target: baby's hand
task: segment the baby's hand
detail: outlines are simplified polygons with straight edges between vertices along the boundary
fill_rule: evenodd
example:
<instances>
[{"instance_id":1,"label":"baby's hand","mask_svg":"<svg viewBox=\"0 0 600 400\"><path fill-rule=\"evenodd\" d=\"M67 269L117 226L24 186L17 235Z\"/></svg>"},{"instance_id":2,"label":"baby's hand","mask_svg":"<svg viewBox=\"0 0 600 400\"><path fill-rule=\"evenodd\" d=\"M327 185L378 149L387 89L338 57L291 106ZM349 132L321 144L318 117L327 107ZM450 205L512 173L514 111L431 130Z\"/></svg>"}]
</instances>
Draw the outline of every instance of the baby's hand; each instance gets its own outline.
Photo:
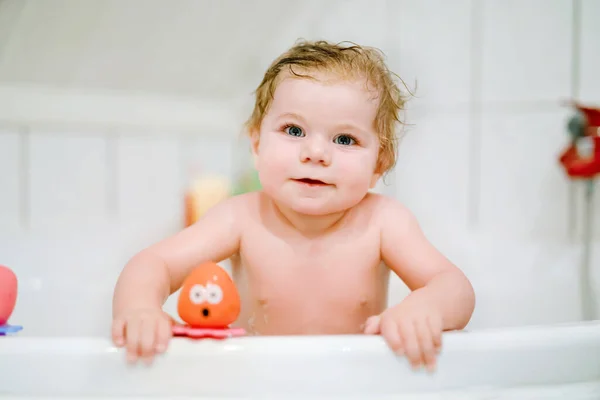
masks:
<instances>
[{"instance_id":1,"label":"baby's hand","mask_svg":"<svg viewBox=\"0 0 600 400\"><path fill-rule=\"evenodd\" d=\"M164 352L172 335L172 325L174 322L169 316L160 309L141 309L137 310L133 310L124 315L114 319L112 327L112 337L116 346L121 347L126 346L127 352L127 360L132 363L141 357L147 364L151 364L154 354Z\"/></svg>"},{"instance_id":2,"label":"baby's hand","mask_svg":"<svg viewBox=\"0 0 600 400\"><path fill-rule=\"evenodd\" d=\"M394 307L389 308L379 315L370 317L365 324L365 334L381 334L392 350L400 355L405 354L414 368L425 365L430 372L435 369L437 352L438 354L442 344L441 340L443 328L442 317L440 312L428 298L426 293L415 291Z\"/></svg>"}]
</instances>

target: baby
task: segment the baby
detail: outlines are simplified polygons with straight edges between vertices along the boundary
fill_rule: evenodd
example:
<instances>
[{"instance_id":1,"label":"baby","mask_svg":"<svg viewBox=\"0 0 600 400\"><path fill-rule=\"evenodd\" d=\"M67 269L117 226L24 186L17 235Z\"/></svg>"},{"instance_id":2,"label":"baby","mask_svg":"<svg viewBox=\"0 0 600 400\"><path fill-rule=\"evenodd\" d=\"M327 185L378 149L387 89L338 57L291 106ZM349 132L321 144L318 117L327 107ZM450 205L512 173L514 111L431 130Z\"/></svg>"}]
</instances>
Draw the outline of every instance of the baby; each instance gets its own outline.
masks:
<instances>
[{"instance_id":1,"label":"baby","mask_svg":"<svg viewBox=\"0 0 600 400\"><path fill-rule=\"evenodd\" d=\"M396 146L395 131L404 100L380 53L374 49L353 45L345 46L319 41L298 43L271 64L257 90L254 110L247 123L255 163L263 190L229 198L213 207L195 224L173 236L142 250L127 263L118 280L114 293L112 337L117 346L126 346L129 361L135 361L139 357L149 362L156 353L164 352L171 336L171 318L162 311L162 306L169 295L176 291L193 268L206 261L231 260L233 277L240 292L243 308L235 325L259 335L380 334L394 352L405 355L414 367L434 368L443 330L463 329L471 318L475 303L474 290L465 275L428 242L413 215L395 199L368 192L395 163ZM390 269L406 283L412 292L401 302L387 307L386 300Z\"/></svg>"}]
</instances>

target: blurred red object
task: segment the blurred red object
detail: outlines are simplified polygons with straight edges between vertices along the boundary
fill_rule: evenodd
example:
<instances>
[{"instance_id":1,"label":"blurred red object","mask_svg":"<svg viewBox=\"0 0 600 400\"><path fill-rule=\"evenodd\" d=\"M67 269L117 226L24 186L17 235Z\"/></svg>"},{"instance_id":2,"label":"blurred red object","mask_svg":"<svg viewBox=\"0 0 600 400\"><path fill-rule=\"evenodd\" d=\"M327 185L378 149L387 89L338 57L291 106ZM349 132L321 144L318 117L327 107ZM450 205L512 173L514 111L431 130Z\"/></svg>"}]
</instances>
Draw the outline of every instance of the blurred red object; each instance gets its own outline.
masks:
<instances>
[{"instance_id":1,"label":"blurred red object","mask_svg":"<svg viewBox=\"0 0 600 400\"><path fill-rule=\"evenodd\" d=\"M578 111L581 134L574 137L569 145L560 155L559 160L569 177L575 179L591 179L600 174L600 108L597 108L584 106L576 102L572 102L571 105Z\"/></svg>"},{"instance_id":2,"label":"blurred red object","mask_svg":"<svg viewBox=\"0 0 600 400\"><path fill-rule=\"evenodd\" d=\"M14 272L6 266L0 265L0 326L7 324L16 304L18 281Z\"/></svg>"}]
</instances>

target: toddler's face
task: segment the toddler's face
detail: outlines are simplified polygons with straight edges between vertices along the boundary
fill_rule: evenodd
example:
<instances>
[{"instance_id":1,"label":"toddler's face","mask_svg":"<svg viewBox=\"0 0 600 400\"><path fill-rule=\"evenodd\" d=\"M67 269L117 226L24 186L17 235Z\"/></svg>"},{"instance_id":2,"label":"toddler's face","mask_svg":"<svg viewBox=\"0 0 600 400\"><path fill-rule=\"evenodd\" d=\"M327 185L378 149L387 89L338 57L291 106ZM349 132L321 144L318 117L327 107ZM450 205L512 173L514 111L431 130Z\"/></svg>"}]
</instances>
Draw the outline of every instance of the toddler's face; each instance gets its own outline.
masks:
<instances>
[{"instance_id":1,"label":"toddler's face","mask_svg":"<svg viewBox=\"0 0 600 400\"><path fill-rule=\"evenodd\" d=\"M380 176L375 171L379 150L379 139L373 127L378 105L375 93L366 91L365 81L354 82L342 80L333 81L322 75L316 80L287 77L280 82L269 110L262 122L260 131L253 143L256 165L263 188L276 202L297 212L312 215L320 215L338 212L356 205L377 182Z\"/></svg>"}]
</instances>

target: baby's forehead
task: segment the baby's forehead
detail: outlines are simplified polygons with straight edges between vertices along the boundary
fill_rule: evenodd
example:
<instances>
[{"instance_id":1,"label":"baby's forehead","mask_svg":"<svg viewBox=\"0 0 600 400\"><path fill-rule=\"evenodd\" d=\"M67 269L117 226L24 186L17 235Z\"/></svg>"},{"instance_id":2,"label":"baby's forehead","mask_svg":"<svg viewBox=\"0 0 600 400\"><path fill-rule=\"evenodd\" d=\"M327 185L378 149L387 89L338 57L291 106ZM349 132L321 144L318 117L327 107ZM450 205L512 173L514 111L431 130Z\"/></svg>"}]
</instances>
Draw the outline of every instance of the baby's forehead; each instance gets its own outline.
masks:
<instances>
[{"instance_id":1,"label":"baby's forehead","mask_svg":"<svg viewBox=\"0 0 600 400\"><path fill-rule=\"evenodd\" d=\"M335 97L337 95L343 99L349 97L358 98L365 102L377 105L381 95L379 88L367 78L361 75L355 74L345 74L332 71L309 70L297 72L298 75L282 72L280 77L275 81L275 89L273 92L273 101L278 96L284 96L295 99L299 96L313 96L319 98L324 95L331 96L333 101L337 101Z\"/></svg>"},{"instance_id":2,"label":"baby's forehead","mask_svg":"<svg viewBox=\"0 0 600 400\"><path fill-rule=\"evenodd\" d=\"M368 90L364 82L357 80L350 80L332 79L326 80L307 78L300 78L288 77L280 82L274 93L271 111L277 113L298 113L302 110L310 111L335 112L339 114L368 112L373 113L378 105L378 94Z\"/></svg>"}]
</instances>

